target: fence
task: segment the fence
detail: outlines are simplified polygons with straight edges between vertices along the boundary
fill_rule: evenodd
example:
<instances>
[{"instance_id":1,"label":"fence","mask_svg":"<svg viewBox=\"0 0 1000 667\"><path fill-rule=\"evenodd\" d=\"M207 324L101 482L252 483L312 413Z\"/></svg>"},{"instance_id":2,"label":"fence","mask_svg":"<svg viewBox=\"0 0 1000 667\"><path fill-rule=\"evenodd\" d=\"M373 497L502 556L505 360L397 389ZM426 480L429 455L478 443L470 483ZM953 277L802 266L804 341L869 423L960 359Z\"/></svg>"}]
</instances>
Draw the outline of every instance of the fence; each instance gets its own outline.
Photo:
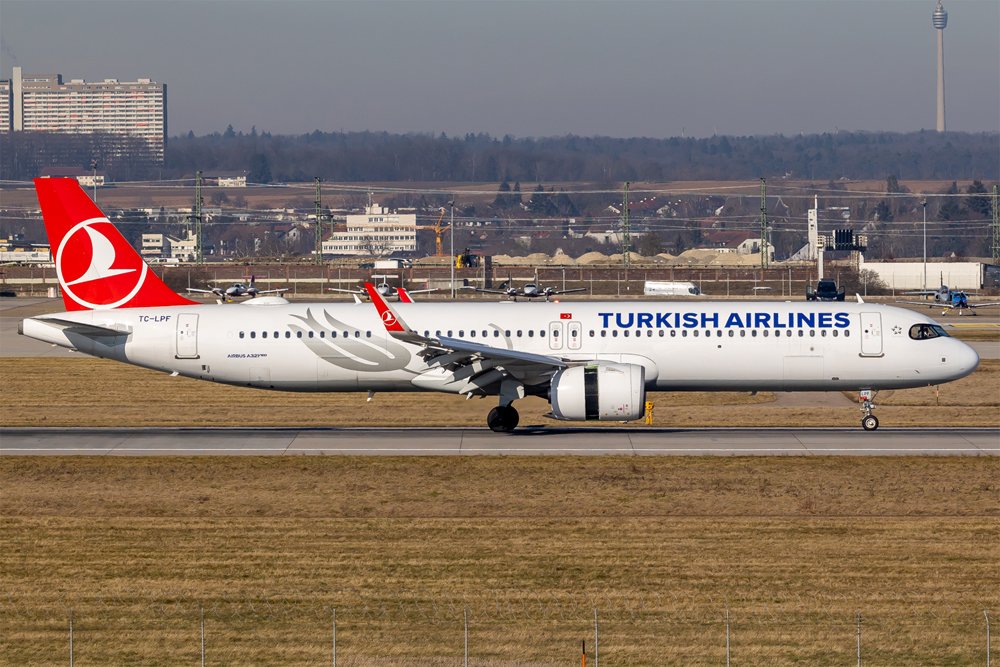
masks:
<instances>
[{"instance_id":1,"label":"fence","mask_svg":"<svg viewBox=\"0 0 1000 667\"><path fill-rule=\"evenodd\" d=\"M881 608L875 613L835 614L818 610L720 608L712 615L705 607L665 613L662 599L602 610L521 595L518 599L473 600L465 607L460 600L439 604L404 596L394 600L368 601L347 608L285 599L188 601L176 600L147 605L121 600L91 600L66 609L27 609L9 601L0 607L0 664L135 664L306 664L342 666L371 665L553 665L726 664L782 664L839 665L858 664L991 664L989 610L953 610L916 616Z\"/></svg>"}]
</instances>

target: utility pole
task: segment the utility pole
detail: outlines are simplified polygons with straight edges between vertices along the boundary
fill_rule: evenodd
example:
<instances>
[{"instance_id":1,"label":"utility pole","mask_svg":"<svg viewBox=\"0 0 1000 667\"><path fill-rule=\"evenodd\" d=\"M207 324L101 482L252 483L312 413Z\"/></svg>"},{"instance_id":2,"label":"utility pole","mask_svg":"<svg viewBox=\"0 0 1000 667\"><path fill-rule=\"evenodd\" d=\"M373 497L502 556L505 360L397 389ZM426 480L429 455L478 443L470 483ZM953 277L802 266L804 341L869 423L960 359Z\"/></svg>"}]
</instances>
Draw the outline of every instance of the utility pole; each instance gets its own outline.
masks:
<instances>
[{"instance_id":1,"label":"utility pole","mask_svg":"<svg viewBox=\"0 0 1000 667\"><path fill-rule=\"evenodd\" d=\"M449 229L450 233L450 291L451 299L454 300L456 296L455 287L455 274L456 258L454 250L454 209L455 203L453 198L452 200L448 202L450 209L450 225Z\"/></svg>"},{"instance_id":2,"label":"utility pole","mask_svg":"<svg viewBox=\"0 0 1000 667\"><path fill-rule=\"evenodd\" d=\"M921 202L923 214L923 283L922 290L927 291L927 251L926 228L926 218L927 200L925 197Z\"/></svg>"},{"instance_id":3,"label":"utility pole","mask_svg":"<svg viewBox=\"0 0 1000 667\"><path fill-rule=\"evenodd\" d=\"M202 184L202 170L196 171L195 187L194 218L196 232L196 260L198 264L203 264L203 251L202 224L203 218L202 211L203 207Z\"/></svg>"},{"instance_id":4,"label":"utility pole","mask_svg":"<svg viewBox=\"0 0 1000 667\"><path fill-rule=\"evenodd\" d=\"M316 224L315 231L315 246L314 259L316 264L322 264L322 214L321 189L321 177L315 177L315 183L316 191L314 203L315 203L315 220Z\"/></svg>"},{"instance_id":5,"label":"utility pole","mask_svg":"<svg viewBox=\"0 0 1000 667\"><path fill-rule=\"evenodd\" d=\"M630 240L629 201L629 191L630 183L626 181L624 185L623 207L622 216L623 229L622 234L622 242L623 262L626 272L630 267Z\"/></svg>"},{"instance_id":6,"label":"utility pole","mask_svg":"<svg viewBox=\"0 0 1000 667\"><path fill-rule=\"evenodd\" d=\"M995 265L1000 263L1000 221L998 209L998 185L993 185L992 202L992 263Z\"/></svg>"},{"instance_id":7,"label":"utility pole","mask_svg":"<svg viewBox=\"0 0 1000 667\"><path fill-rule=\"evenodd\" d=\"M766 183L765 178L761 177L760 227L760 240L761 268L766 270L769 266L768 239L768 225L766 213Z\"/></svg>"}]
</instances>

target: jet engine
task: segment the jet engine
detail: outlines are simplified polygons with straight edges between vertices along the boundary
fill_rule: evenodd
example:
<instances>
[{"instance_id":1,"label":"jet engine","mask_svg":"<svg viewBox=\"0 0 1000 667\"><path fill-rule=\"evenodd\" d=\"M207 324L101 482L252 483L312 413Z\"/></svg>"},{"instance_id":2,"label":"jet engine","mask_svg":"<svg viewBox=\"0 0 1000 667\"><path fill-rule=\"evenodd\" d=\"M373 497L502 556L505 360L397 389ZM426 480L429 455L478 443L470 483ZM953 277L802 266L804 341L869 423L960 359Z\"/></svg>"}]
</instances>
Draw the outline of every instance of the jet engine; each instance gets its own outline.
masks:
<instances>
[{"instance_id":1,"label":"jet engine","mask_svg":"<svg viewBox=\"0 0 1000 667\"><path fill-rule=\"evenodd\" d=\"M593 365L569 367L560 371L552 378L550 388L550 400L553 416L563 420L590 420L627 421L639 419L644 413L645 392L643 367L639 365L607 363Z\"/></svg>"}]
</instances>

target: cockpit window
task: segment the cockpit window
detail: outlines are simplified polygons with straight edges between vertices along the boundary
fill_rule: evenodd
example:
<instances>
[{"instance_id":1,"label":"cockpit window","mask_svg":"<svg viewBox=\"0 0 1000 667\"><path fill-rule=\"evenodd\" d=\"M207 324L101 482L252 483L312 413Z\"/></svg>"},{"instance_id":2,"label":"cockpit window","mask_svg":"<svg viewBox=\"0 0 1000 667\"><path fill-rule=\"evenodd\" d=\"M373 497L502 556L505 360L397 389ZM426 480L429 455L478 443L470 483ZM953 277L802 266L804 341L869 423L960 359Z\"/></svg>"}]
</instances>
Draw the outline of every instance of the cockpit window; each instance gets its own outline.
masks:
<instances>
[{"instance_id":1,"label":"cockpit window","mask_svg":"<svg viewBox=\"0 0 1000 667\"><path fill-rule=\"evenodd\" d=\"M940 325L932 324L916 324L911 327L909 331L909 338L916 340L926 340L939 337L948 337L947 333Z\"/></svg>"}]
</instances>

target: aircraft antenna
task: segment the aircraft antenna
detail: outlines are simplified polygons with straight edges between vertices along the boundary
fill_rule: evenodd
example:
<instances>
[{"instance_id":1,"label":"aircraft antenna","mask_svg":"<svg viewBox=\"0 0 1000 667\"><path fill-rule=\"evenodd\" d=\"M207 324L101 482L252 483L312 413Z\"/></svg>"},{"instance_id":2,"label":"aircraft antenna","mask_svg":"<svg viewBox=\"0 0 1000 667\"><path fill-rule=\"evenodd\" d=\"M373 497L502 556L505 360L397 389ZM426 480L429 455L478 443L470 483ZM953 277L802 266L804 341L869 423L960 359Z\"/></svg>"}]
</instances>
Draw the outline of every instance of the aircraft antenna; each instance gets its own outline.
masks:
<instances>
[{"instance_id":1,"label":"aircraft antenna","mask_svg":"<svg viewBox=\"0 0 1000 667\"><path fill-rule=\"evenodd\" d=\"M760 240L761 268L766 270L769 266L768 247L768 224L766 212L766 182L764 177L761 177L760 224Z\"/></svg>"},{"instance_id":2,"label":"aircraft antenna","mask_svg":"<svg viewBox=\"0 0 1000 667\"><path fill-rule=\"evenodd\" d=\"M626 271L630 268L630 233L629 210L629 188L630 184L627 180L624 185L624 190L622 216L623 227L622 240L623 263Z\"/></svg>"},{"instance_id":3,"label":"aircraft antenna","mask_svg":"<svg viewBox=\"0 0 1000 667\"><path fill-rule=\"evenodd\" d=\"M992 262L995 265L1000 263L1000 218L998 218L998 187L995 183L993 186L992 199Z\"/></svg>"}]
</instances>

